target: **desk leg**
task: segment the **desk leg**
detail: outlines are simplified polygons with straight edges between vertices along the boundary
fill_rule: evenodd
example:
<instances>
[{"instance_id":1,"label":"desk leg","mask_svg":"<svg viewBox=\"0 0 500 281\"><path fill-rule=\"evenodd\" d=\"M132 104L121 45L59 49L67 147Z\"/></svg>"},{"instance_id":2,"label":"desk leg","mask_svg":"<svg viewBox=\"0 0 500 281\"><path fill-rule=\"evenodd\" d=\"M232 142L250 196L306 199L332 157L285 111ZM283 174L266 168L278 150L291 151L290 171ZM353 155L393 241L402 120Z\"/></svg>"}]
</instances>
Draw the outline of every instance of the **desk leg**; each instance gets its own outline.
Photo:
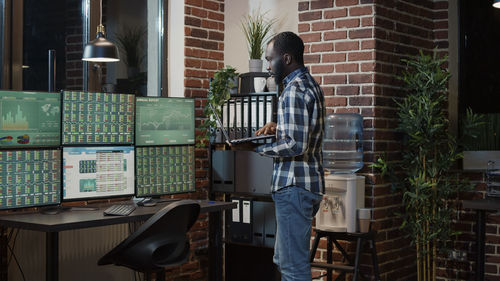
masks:
<instances>
[{"instance_id":1,"label":"desk leg","mask_svg":"<svg viewBox=\"0 0 500 281\"><path fill-rule=\"evenodd\" d=\"M58 232L47 232L46 235L46 281L58 281L58 271L59 267L58 260Z\"/></svg>"},{"instance_id":2,"label":"desk leg","mask_svg":"<svg viewBox=\"0 0 500 281\"><path fill-rule=\"evenodd\" d=\"M484 280L484 275L485 253L485 210L477 210L476 233L476 250L477 248L476 255L476 280L480 281Z\"/></svg>"},{"instance_id":3,"label":"desk leg","mask_svg":"<svg viewBox=\"0 0 500 281\"><path fill-rule=\"evenodd\" d=\"M333 264L333 251L332 238L329 234L327 237L327 263L329 264ZM329 268L327 270L327 281L331 281L333 280L332 277L333 270Z\"/></svg>"},{"instance_id":4,"label":"desk leg","mask_svg":"<svg viewBox=\"0 0 500 281\"><path fill-rule=\"evenodd\" d=\"M223 277L223 257L222 236L223 232L221 210L216 212L210 212L209 215L209 281L222 281Z\"/></svg>"}]
</instances>

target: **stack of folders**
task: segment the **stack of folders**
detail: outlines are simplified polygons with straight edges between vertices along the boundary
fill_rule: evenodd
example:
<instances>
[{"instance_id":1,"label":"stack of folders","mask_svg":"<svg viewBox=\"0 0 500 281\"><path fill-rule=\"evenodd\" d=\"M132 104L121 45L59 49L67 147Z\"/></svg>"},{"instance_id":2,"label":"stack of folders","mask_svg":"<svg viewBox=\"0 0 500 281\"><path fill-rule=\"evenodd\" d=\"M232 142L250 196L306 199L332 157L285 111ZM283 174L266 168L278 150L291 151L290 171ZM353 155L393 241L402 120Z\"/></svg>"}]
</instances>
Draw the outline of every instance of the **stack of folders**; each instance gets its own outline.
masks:
<instances>
[{"instance_id":1,"label":"stack of folders","mask_svg":"<svg viewBox=\"0 0 500 281\"><path fill-rule=\"evenodd\" d=\"M230 100L222 107L222 124L227 130L231 139L247 138L253 136L258 129L262 127L268 122L273 121L273 110L276 97L276 93L270 93L265 95L252 95L232 96ZM223 134L218 128L213 131L214 139L214 143L224 143L225 141ZM260 142L264 142L267 140L260 140Z\"/></svg>"}]
</instances>

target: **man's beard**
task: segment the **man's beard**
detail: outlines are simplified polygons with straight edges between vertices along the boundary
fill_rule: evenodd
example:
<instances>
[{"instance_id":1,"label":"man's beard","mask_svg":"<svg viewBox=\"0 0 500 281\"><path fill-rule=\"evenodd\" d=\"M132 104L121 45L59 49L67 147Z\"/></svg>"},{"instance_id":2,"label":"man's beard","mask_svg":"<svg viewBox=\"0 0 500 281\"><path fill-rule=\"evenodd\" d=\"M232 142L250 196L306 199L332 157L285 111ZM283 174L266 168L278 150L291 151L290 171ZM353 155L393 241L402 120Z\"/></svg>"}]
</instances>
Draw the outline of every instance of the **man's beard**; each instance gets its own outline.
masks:
<instances>
[{"instance_id":1,"label":"man's beard","mask_svg":"<svg viewBox=\"0 0 500 281\"><path fill-rule=\"evenodd\" d=\"M280 85L285 77L284 76L285 66L282 58L281 57L272 61L272 66L273 72L270 74L275 77L274 78L277 86Z\"/></svg>"}]
</instances>

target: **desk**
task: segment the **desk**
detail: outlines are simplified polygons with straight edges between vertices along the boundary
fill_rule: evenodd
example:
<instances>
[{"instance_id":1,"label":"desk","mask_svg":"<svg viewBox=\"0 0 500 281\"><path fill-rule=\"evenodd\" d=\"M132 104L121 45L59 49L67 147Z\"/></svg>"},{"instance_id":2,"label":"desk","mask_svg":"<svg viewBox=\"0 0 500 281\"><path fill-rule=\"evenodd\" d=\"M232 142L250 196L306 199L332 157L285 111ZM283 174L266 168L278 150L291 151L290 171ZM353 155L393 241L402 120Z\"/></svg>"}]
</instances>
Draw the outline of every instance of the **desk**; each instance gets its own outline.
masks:
<instances>
[{"instance_id":1,"label":"desk","mask_svg":"<svg viewBox=\"0 0 500 281\"><path fill-rule=\"evenodd\" d=\"M58 256L59 244L59 231L80 229L141 221L145 221L162 208L169 204L169 202L159 203L153 207L137 207L135 211L128 216L104 216L103 211L108 207L115 204L132 203L132 201L125 201L103 204L93 204L88 206L93 207L99 207L99 210L92 210L64 211L56 215L46 215L38 213L29 213L6 215L0 216L0 226L45 232L46 234L46 281L58 281L59 260ZM209 213L209 280L218 281L222 281L222 219L221 212L226 209L232 209L236 207L236 203L228 202L199 201L201 208L200 213Z\"/></svg>"},{"instance_id":2,"label":"desk","mask_svg":"<svg viewBox=\"0 0 500 281\"><path fill-rule=\"evenodd\" d=\"M463 207L466 209L472 209L476 211L476 271L475 269L476 280L480 281L484 280L484 274L485 252L485 231L486 215L486 211L492 212L496 211L500 211L500 199L486 198L487 199L465 200L463 202Z\"/></svg>"}]
</instances>

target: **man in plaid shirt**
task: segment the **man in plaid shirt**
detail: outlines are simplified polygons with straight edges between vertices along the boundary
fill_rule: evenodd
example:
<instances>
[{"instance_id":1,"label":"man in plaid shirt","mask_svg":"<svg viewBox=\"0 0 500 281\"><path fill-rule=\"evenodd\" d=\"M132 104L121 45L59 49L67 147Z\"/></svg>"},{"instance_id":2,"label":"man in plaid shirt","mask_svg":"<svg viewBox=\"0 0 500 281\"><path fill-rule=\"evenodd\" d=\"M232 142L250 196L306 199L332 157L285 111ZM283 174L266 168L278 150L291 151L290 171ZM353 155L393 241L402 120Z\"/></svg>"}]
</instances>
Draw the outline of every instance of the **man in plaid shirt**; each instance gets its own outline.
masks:
<instances>
[{"instance_id":1,"label":"man in plaid shirt","mask_svg":"<svg viewBox=\"0 0 500 281\"><path fill-rule=\"evenodd\" d=\"M324 118L325 114L323 93L321 89L309 73L303 62L304 43L296 34L290 32L284 32L277 35L268 43L266 51L266 58L269 62L268 70L273 74L279 86L283 82L284 89L279 98L277 123L270 122L256 132L256 135L267 134L276 134L275 142L256 147L251 143L233 145L234 150L254 150L262 155L274 158L274 166L272 184L272 196L275 203L277 227L274 261L280 270L283 281L308 281L312 280L309 259L309 248L312 220L318 210L324 190L324 174L322 164L322 142L324 130Z\"/></svg>"}]
</instances>

